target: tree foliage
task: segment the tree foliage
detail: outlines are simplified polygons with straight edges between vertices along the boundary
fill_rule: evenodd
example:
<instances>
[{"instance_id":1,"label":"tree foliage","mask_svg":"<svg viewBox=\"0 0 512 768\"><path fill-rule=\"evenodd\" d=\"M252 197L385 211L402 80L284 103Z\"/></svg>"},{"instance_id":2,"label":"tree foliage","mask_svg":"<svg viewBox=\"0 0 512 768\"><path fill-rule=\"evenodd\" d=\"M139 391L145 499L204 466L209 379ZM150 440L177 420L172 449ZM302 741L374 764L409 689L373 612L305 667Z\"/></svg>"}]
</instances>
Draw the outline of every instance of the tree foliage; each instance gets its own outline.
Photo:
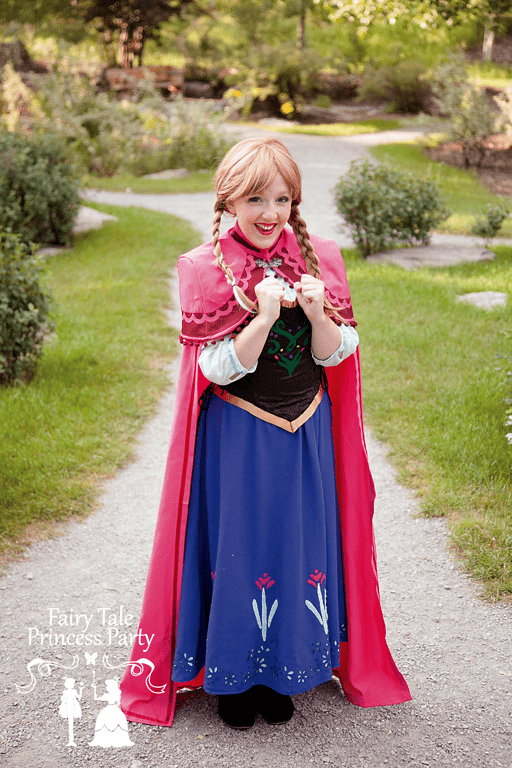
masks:
<instances>
[{"instance_id":1,"label":"tree foliage","mask_svg":"<svg viewBox=\"0 0 512 768\"><path fill-rule=\"evenodd\" d=\"M76 14L82 17L86 23L95 22L106 43L113 48L117 45L121 55L121 63L123 67L131 66L136 57L140 66L142 62L145 43L150 38L156 37L162 23L183 12L185 8L195 4L194 0L72 0Z\"/></svg>"},{"instance_id":2,"label":"tree foliage","mask_svg":"<svg viewBox=\"0 0 512 768\"><path fill-rule=\"evenodd\" d=\"M71 0L2 0L0 3L0 24L7 24L13 22L24 24L36 24L53 15L61 16L66 13L70 15L72 11Z\"/></svg>"},{"instance_id":3,"label":"tree foliage","mask_svg":"<svg viewBox=\"0 0 512 768\"><path fill-rule=\"evenodd\" d=\"M482 22L485 26L489 26L499 32L502 19L504 15L512 12L512 0L429 0L430 4L443 19L456 23L462 23L470 19L475 19Z\"/></svg>"},{"instance_id":4,"label":"tree foliage","mask_svg":"<svg viewBox=\"0 0 512 768\"><path fill-rule=\"evenodd\" d=\"M498 30L503 15L512 12L512 0L410 0L341 0L314 0L315 4L320 5L329 10L332 19L340 19L352 21L357 21L360 25L367 26L378 20L385 20L392 24L399 18L408 18L424 26L435 27L441 19L453 24L466 22L471 19L479 21L485 26L492 25Z\"/></svg>"}]
</instances>

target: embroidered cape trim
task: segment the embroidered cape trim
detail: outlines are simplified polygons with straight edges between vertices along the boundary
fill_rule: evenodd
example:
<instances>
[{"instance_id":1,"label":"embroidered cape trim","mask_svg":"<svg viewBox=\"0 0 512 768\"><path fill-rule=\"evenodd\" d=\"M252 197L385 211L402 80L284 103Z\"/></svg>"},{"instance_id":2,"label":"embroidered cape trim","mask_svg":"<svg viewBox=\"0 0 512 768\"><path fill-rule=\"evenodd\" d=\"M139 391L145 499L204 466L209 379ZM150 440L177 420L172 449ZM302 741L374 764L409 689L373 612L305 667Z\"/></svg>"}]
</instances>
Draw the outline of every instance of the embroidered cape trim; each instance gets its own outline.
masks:
<instances>
[{"instance_id":1,"label":"embroidered cape trim","mask_svg":"<svg viewBox=\"0 0 512 768\"><path fill-rule=\"evenodd\" d=\"M179 340L186 345L203 345L205 341L221 340L227 336L234 337L250 320L252 314L239 305L222 271L215 264L212 243L203 245L180 257L178 264L180 284L180 300L182 311L182 333ZM263 278L262 270L271 265L275 272L292 285L307 272L295 235L291 230L285 228L276 244L266 251L256 251L239 236L235 227L219 239L226 263L230 266L237 284L250 299L256 302L255 287ZM342 257L336 243L317 237L311 237L312 243L319 259L326 295L333 305L341 308L340 314L350 325L355 325ZM337 318L333 318L336 323L341 324Z\"/></svg>"}]
</instances>

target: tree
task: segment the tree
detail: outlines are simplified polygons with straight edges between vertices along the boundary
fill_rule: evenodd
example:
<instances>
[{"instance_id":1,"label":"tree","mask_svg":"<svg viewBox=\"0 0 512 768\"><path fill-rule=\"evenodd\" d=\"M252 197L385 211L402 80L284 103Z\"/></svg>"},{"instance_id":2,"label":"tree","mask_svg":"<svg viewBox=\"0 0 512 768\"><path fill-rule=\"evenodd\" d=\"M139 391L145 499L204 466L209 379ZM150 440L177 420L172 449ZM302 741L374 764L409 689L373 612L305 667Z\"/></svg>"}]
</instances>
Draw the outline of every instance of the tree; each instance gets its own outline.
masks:
<instances>
[{"instance_id":1,"label":"tree","mask_svg":"<svg viewBox=\"0 0 512 768\"><path fill-rule=\"evenodd\" d=\"M458 24L463 23L469 19L475 19L484 25L483 56L483 60L490 60L495 34L502 30L503 16L512 12L512 0L428 0L442 18L452 23Z\"/></svg>"},{"instance_id":2,"label":"tree","mask_svg":"<svg viewBox=\"0 0 512 768\"><path fill-rule=\"evenodd\" d=\"M75 13L81 16L87 23L92 22L96 23L108 46L118 46L121 57L121 63L123 67L132 67L135 58L142 64L145 43L148 39L157 37L159 29L162 23L169 20L173 16L179 15L190 5L197 6L194 0L71 0L75 8Z\"/></svg>"},{"instance_id":3,"label":"tree","mask_svg":"<svg viewBox=\"0 0 512 768\"><path fill-rule=\"evenodd\" d=\"M0 5L0 24L6 24L14 22L21 24L37 24L52 15L62 15L63 11L68 11L68 16L71 12L71 3L60 0L1 0Z\"/></svg>"},{"instance_id":4,"label":"tree","mask_svg":"<svg viewBox=\"0 0 512 768\"><path fill-rule=\"evenodd\" d=\"M413 0L409 2L405 0L314 0L314 3L328 9L333 20L341 19L350 21L361 27L369 27L374 21L385 20L392 24L398 19L406 17L424 27L434 28L442 21L452 25L465 23L469 20L475 20L483 24L484 29L483 58L487 60L491 59L492 47L495 34L501 30L504 16L512 12L512 0Z\"/></svg>"}]
</instances>

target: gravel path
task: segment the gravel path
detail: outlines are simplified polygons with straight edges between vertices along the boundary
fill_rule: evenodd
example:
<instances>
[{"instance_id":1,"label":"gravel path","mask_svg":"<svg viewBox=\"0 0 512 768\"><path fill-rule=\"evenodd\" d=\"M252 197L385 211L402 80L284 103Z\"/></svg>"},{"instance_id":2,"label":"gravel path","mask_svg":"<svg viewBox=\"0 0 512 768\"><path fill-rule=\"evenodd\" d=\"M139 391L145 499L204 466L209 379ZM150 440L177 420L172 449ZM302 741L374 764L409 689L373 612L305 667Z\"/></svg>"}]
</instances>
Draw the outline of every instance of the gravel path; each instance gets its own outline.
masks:
<instances>
[{"instance_id":1,"label":"gravel path","mask_svg":"<svg viewBox=\"0 0 512 768\"><path fill-rule=\"evenodd\" d=\"M171 423L174 394L172 387L161 401L158 413L141 433L134 461L105 484L98 511L81 523L70 523L64 536L32 546L24 561L14 564L0 581L0 607L2 614L0 658L0 765L10 768L34 768L70 766L117 766L124 768L200 768L256 766L295 768L334 764L340 768L460 765L466 768L512 768L512 671L511 662L512 612L510 605L489 605L478 600L476 586L462 575L447 551L444 521L416 518L417 504L411 493L397 484L384 447L369 436L370 461L377 488L376 531L381 589L390 647L412 690L413 701L400 706L362 710L347 703L334 680L294 699L297 712L290 724L272 728L259 719L252 730L242 734L224 727L216 715L215 699L200 691L183 695L173 729L129 724L132 747L122 749L90 747L97 714L106 702L94 701L91 683L96 675L98 696L105 692L104 681L120 672L108 672L101 663L104 652L113 666L127 660L129 635L136 630L156 516ZM301 137L285 139L303 167L301 148L312 165L304 174L307 197L318 188L315 204L322 206L321 189L330 187L329 159L337 163L336 178L348 154L364 151L364 144L355 140L320 140L316 149ZM84 684L81 719L75 721L75 747L67 747L67 723L57 712L67 675ZM36 658L70 667L75 656L79 665L72 672L56 667L49 677L34 671L37 681L31 692L18 692L14 684L27 685L31 679L26 665ZM314 205L304 213L312 231L322 232L322 221L336 227L327 209L317 218ZM195 221L195 197L187 196L182 209L171 211ZM98 636L99 645L80 645L79 634ZM326 172L311 186L309 181L321 164L325 158ZM67 644L55 640L57 633L66 633ZM175 381L178 362L173 362L170 373Z\"/></svg>"}]
</instances>

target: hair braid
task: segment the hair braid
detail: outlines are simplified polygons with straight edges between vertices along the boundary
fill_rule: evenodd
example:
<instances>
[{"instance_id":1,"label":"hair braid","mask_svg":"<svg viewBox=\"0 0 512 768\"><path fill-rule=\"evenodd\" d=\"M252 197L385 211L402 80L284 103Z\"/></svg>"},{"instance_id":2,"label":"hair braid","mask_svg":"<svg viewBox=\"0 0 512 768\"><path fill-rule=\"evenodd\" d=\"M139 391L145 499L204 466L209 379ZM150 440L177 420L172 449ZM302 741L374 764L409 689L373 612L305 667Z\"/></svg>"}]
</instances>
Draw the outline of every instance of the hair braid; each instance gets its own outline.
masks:
<instances>
[{"instance_id":1,"label":"hair braid","mask_svg":"<svg viewBox=\"0 0 512 768\"><path fill-rule=\"evenodd\" d=\"M212 241L214 248L215 260L215 264L222 269L228 283L232 286L235 297L239 303L245 308L250 310L254 313L257 313L257 305L249 299L237 285L231 268L226 263L222 252L219 238L220 234L220 223L225 204L223 201L216 201L214 209L215 213L212 229Z\"/></svg>"},{"instance_id":2,"label":"hair braid","mask_svg":"<svg viewBox=\"0 0 512 768\"><path fill-rule=\"evenodd\" d=\"M304 220L300 215L298 204L294 203L292 205L289 221L296 237L309 274L316 278L320 278L321 274L319 266L318 258L315 253L311 243L309 234Z\"/></svg>"},{"instance_id":3,"label":"hair braid","mask_svg":"<svg viewBox=\"0 0 512 768\"><path fill-rule=\"evenodd\" d=\"M311 243L309 234L304 220L300 215L297 202L292 205L289 221L296 237L309 274L318 279L321 277L321 272L318 258ZM333 315L344 324L348 324L341 314L341 308L333 305L325 295L324 297L324 310L329 314Z\"/></svg>"}]
</instances>

